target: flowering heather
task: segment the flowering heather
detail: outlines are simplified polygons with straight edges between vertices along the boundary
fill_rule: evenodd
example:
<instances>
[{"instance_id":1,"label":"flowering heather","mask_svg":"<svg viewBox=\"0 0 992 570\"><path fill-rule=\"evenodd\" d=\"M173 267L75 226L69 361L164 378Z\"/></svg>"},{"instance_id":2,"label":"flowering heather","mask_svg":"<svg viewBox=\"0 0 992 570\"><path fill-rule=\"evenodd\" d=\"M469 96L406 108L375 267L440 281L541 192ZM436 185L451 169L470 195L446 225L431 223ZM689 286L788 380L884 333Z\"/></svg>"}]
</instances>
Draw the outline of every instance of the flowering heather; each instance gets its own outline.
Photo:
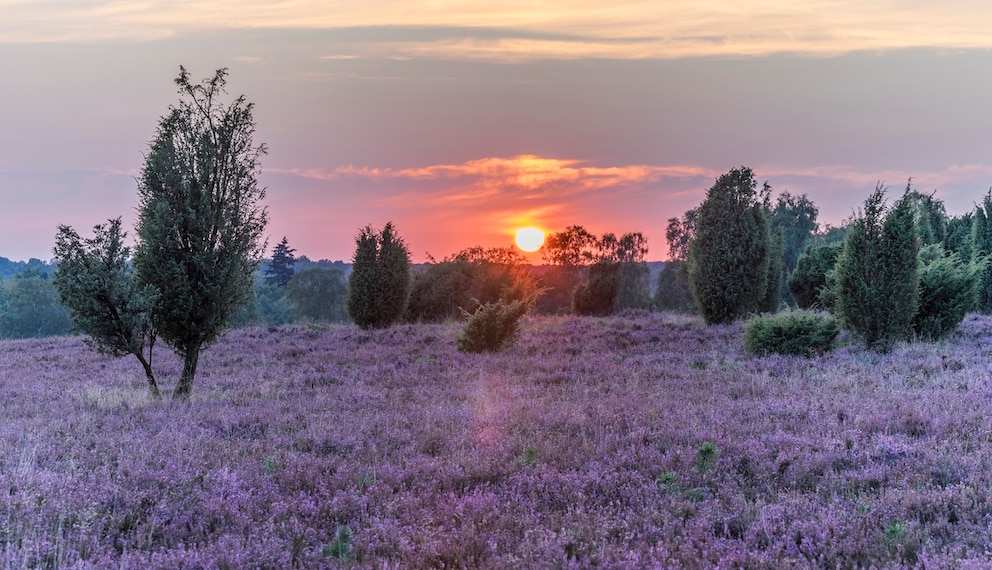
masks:
<instances>
[{"instance_id":1,"label":"flowering heather","mask_svg":"<svg viewBox=\"0 0 992 570\"><path fill-rule=\"evenodd\" d=\"M461 325L408 325L366 332L353 326L235 330L203 354L196 394L189 403L149 402L143 372L133 359L112 360L89 351L78 337L0 342L0 566L7 568L419 568L788 568L980 568L992 565L992 385L988 365L992 318L970 316L946 343L902 345L884 356L849 346L815 359L782 356L752 357L743 350L740 325L704 327L699 319L662 314L631 313L609 318L525 318L519 342L499 354L461 354L454 346ZM160 378L172 381L180 375L181 361L161 350Z\"/></svg>"}]
</instances>

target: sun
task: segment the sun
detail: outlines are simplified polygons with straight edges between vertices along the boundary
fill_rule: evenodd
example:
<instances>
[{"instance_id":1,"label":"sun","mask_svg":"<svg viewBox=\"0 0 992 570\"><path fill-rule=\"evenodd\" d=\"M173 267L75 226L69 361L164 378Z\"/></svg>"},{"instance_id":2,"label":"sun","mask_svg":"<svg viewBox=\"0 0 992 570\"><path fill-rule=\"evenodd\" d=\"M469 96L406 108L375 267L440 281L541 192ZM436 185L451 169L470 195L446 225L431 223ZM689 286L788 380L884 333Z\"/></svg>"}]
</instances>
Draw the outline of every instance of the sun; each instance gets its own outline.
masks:
<instances>
[{"instance_id":1,"label":"sun","mask_svg":"<svg viewBox=\"0 0 992 570\"><path fill-rule=\"evenodd\" d=\"M545 239L545 235L543 231L534 227L525 227L517 230L515 236L516 245L523 251L528 252L534 252L540 249L543 244Z\"/></svg>"}]
</instances>

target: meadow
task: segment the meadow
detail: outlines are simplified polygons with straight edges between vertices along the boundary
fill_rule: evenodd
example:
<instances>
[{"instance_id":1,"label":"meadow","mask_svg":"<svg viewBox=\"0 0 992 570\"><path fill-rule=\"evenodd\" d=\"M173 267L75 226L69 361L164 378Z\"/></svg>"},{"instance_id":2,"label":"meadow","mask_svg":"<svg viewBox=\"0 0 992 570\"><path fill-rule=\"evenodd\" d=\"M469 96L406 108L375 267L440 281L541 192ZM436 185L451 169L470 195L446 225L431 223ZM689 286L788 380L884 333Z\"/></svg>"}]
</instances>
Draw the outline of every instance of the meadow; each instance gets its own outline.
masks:
<instances>
[{"instance_id":1,"label":"meadow","mask_svg":"<svg viewBox=\"0 0 992 570\"><path fill-rule=\"evenodd\" d=\"M204 353L191 402L149 401L141 368L132 358L112 360L87 349L79 337L0 342L0 559L4 568L720 568L983 568L992 564L992 395L992 318L970 316L946 343L900 345L890 354L878 355L849 344L817 359L748 355L742 346L740 325L706 327L695 317L658 313L629 313L607 318L525 317L519 343L499 354L465 355L454 349L460 325L406 325L370 332L351 326L259 328L233 331ZM161 348L155 355L161 380L178 378L181 362Z\"/></svg>"}]
</instances>

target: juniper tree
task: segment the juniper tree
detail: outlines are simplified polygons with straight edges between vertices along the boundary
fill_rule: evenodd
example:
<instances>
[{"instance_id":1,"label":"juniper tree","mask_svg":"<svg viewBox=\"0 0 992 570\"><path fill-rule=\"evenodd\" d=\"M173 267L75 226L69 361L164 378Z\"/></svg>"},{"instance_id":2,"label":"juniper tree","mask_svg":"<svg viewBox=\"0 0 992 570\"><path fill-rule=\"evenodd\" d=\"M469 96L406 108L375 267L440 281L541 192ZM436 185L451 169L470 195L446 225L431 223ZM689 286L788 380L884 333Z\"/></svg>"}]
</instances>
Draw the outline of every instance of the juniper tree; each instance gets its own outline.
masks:
<instances>
[{"instance_id":1,"label":"juniper tree","mask_svg":"<svg viewBox=\"0 0 992 570\"><path fill-rule=\"evenodd\" d=\"M827 285L828 275L833 269L835 265L843 244L841 241L824 245L814 245L807 248L799 257L795 268L788 278L788 288L798 307L802 309L811 309L819 304L821 290ZM820 307L829 310L830 307Z\"/></svg>"},{"instance_id":2,"label":"juniper tree","mask_svg":"<svg viewBox=\"0 0 992 570\"><path fill-rule=\"evenodd\" d=\"M189 399L201 350L217 339L239 307L251 298L254 274L265 247L262 236L268 217L261 203L266 193L256 180L265 145L255 145L254 105L241 96L225 107L219 99L225 91L227 69L218 70L213 77L198 84L191 83L188 72L183 67L175 81L182 99L160 121L138 181L139 199L138 244L134 257L139 284L152 287L158 292L152 313L159 335L183 360L182 373L174 393L175 400Z\"/></svg>"},{"instance_id":3,"label":"juniper tree","mask_svg":"<svg viewBox=\"0 0 992 570\"><path fill-rule=\"evenodd\" d=\"M379 233L370 226L363 227L356 238L356 249L353 259L352 271L349 276L349 288L347 304L347 311L352 320L363 329L386 328L397 322L403 315L410 298L411 286L411 267L408 250L402 238L396 234L394 226L389 221Z\"/></svg>"},{"instance_id":4,"label":"juniper tree","mask_svg":"<svg viewBox=\"0 0 992 570\"><path fill-rule=\"evenodd\" d=\"M741 167L720 176L699 208L694 237L689 246L689 284L699 310L708 324L727 323L758 309L768 287L768 268L771 255L769 218L763 198L767 196L768 186L764 190L764 196L756 190L756 183L751 168Z\"/></svg>"},{"instance_id":5,"label":"juniper tree","mask_svg":"<svg viewBox=\"0 0 992 570\"><path fill-rule=\"evenodd\" d=\"M84 239L70 227L63 225L59 226L54 252L58 265L53 280L62 304L69 309L74 328L87 336L86 342L100 353L116 357L133 354L144 369L151 396L157 399L161 397L152 367L152 356L156 335L151 310L157 295L152 287L139 285L130 263L131 249L123 243L127 234L121 230L121 219L117 218L104 225L95 225L93 238Z\"/></svg>"},{"instance_id":6,"label":"juniper tree","mask_svg":"<svg viewBox=\"0 0 992 570\"><path fill-rule=\"evenodd\" d=\"M919 304L919 239L914 210L910 198L906 195L887 211L884 202L885 189L879 184L849 230L834 270L835 308L844 325L861 338L868 348L882 352L889 352L896 341L908 338Z\"/></svg>"}]
</instances>

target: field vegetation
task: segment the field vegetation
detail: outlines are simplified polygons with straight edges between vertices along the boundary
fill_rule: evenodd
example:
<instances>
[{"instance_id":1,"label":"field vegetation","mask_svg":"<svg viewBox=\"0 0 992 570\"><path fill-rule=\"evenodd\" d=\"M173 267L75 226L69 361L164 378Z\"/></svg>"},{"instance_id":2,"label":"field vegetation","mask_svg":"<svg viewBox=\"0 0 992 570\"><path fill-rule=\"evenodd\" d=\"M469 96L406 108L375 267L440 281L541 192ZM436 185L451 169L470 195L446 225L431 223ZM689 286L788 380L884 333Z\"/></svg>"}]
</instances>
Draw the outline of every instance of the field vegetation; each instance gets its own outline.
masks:
<instances>
[{"instance_id":1,"label":"field vegetation","mask_svg":"<svg viewBox=\"0 0 992 570\"><path fill-rule=\"evenodd\" d=\"M241 329L231 332L202 354L198 389L187 402L153 400L138 362L99 355L76 336L1 342L0 565L11 568L124 568L457 567L486 568L610 567L727 568L987 568L992 534L992 416L988 413L992 388L988 365L992 319L973 315L942 343L897 343L889 354L872 353L851 342L816 358L752 355L743 349L742 324L705 326L699 317L664 313L628 312L609 317L524 317L517 342L498 353L463 354L455 347L461 324L420 324L365 331L351 325ZM183 361L165 352L157 362L164 389L180 377Z\"/></svg>"}]
</instances>

